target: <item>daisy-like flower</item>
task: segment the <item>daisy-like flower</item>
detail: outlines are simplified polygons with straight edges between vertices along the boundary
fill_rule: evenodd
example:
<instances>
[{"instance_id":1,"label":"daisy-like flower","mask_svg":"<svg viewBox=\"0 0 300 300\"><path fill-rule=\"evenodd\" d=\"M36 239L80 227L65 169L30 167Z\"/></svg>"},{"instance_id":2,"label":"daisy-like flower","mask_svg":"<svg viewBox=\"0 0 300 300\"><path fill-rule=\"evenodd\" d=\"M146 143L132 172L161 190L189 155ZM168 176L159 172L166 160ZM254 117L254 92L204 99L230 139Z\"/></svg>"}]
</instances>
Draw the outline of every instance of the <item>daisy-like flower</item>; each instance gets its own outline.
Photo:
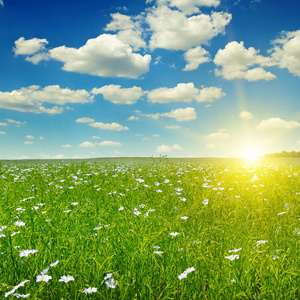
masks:
<instances>
[{"instance_id":1,"label":"daisy-like flower","mask_svg":"<svg viewBox=\"0 0 300 300\"><path fill-rule=\"evenodd\" d=\"M153 245L153 248L158 249L160 249L160 246L155 245L154 247Z\"/></svg>"},{"instance_id":2,"label":"daisy-like flower","mask_svg":"<svg viewBox=\"0 0 300 300\"><path fill-rule=\"evenodd\" d=\"M40 282L42 281L47 282L52 279L52 276L47 275L45 274L41 274L43 275L38 275L36 279L36 282Z\"/></svg>"},{"instance_id":3,"label":"daisy-like flower","mask_svg":"<svg viewBox=\"0 0 300 300\"><path fill-rule=\"evenodd\" d=\"M20 257L28 257L29 254L33 254L39 251L37 250L20 250L19 253Z\"/></svg>"},{"instance_id":4,"label":"daisy-like flower","mask_svg":"<svg viewBox=\"0 0 300 300\"><path fill-rule=\"evenodd\" d=\"M264 244L268 242L268 241L263 240L259 240L258 242L257 240L257 245Z\"/></svg>"},{"instance_id":5,"label":"daisy-like flower","mask_svg":"<svg viewBox=\"0 0 300 300\"><path fill-rule=\"evenodd\" d=\"M0 233L0 238L5 237L6 237L6 235L2 233Z\"/></svg>"},{"instance_id":6,"label":"daisy-like flower","mask_svg":"<svg viewBox=\"0 0 300 300\"><path fill-rule=\"evenodd\" d=\"M119 207L121 208L117 209L120 211L126 209L122 206Z\"/></svg>"},{"instance_id":7,"label":"daisy-like flower","mask_svg":"<svg viewBox=\"0 0 300 300\"><path fill-rule=\"evenodd\" d=\"M25 294L27 295L23 294L14 293L13 296L14 296L18 298L26 298L31 294Z\"/></svg>"},{"instance_id":8,"label":"daisy-like flower","mask_svg":"<svg viewBox=\"0 0 300 300\"><path fill-rule=\"evenodd\" d=\"M70 204L74 206L79 204L78 203L78 202L74 202Z\"/></svg>"},{"instance_id":9,"label":"daisy-like flower","mask_svg":"<svg viewBox=\"0 0 300 300\"><path fill-rule=\"evenodd\" d=\"M106 280L112 277L113 273L108 273L104 278L104 280Z\"/></svg>"},{"instance_id":10,"label":"daisy-like flower","mask_svg":"<svg viewBox=\"0 0 300 300\"><path fill-rule=\"evenodd\" d=\"M13 224L16 226L24 226L27 224L25 222L21 221L17 221Z\"/></svg>"},{"instance_id":11,"label":"daisy-like flower","mask_svg":"<svg viewBox=\"0 0 300 300\"><path fill-rule=\"evenodd\" d=\"M201 202L205 205L208 205L208 201L210 200L206 199Z\"/></svg>"},{"instance_id":12,"label":"daisy-like flower","mask_svg":"<svg viewBox=\"0 0 300 300\"><path fill-rule=\"evenodd\" d=\"M161 256L161 254L165 253L162 251L155 251L152 253L157 254Z\"/></svg>"},{"instance_id":13,"label":"daisy-like flower","mask_svg":"<svg viewBox=\"0 0 300 300\"><path fill-rule=\"evenodd\" d=\"M243 249L242 248L236 249L235 249L227 251L230 253L234 252L234 253L239 251Z\"/></svg>"},{"instance_id":14,"label":"daisy-like flower","mask_svg":"<svg viewBox=\"0 0 300 300\"><path fill-rule=\"evenodd\" d=\"M156 190L157 193L161 193L163 191L159 189Z\"/></svg>"},{"instance_id":15,"label":"daisy-like flower","mask_svg":"<svg viewBox=\"0 0 300 300\"><path fill-rule=\"evenodd\" d=\"M181 197L179 198L180 200L185 202L186 200L186 198L185 197Z\"/></svg>"},{"instance_id":16,"label":"daisy-like flower","mask_svg":"<svg viewBox=\"0 0 300 300\"><path fill-rule=\"evenodd\" d=\"M65 282L66 283L70 281L74 281L74 277L70 275L64 276L66 275L62 276L59 280L59 282Z\"/></svg>"},{"instance_id":17,"label":"daisy-like flower","mask_svg":"<svg viewBox=\"0 0 300 300\"><path fill-rule=\"evenodd\" d=\"M195 268L193 267L186 269L182 274L178 275L178 279L180 280L184 278L187 278L187 275L191 272L195 271Z\"/></svg>"},{"instance_id":18,"label":"daisy-like flower","mask_svg":"<svg viewBox=\"0 0 300 300\"><path fill-rule=\"evenodd\" d=\"M96 293L97 292L97 288L95 287L90 287L85 289L84 289L82 293L88 294L92 293Z\"/></svg>"},{"instance_id":19,"label":"daisy-like flower","mask_svg":"<svg viewBox=\"0 0 300 300\"><path fill-rule=\"evenodd\" d=\"M15 293L16 290L20 287L24 286L25 284L26 283L30 281L31 280L25 280L23 281L16 286L10 291L4 294L6 295L3 296L7 297L11 294Z\"/></svg>"},{"instance_id":20,"label":"daisy-like flower","mask_svg":"<svg viewBox=\"0 0 300 300\"><path fill-rule=\"evenodd\" d=\"M142 213L137 210L133 210L135 211L133 213L136 215L138 215Z\"/></svg>"},{"instance_id":21,"label":"daisy-like flower","mask_svg":"<svg viewBox=\"0 0 300 300\"><path fill-rule=\"evenodd\" d=\"M72 211L73 210L66 210L62 212L68 213Z\"/></svg>"},{"instance_id":22,"label":"daisy-like flower","mask_svg":"<svg viewBox=\"0 0 300 300\"><path fill-rule=\"evenodd\" d=\"M187 220L189 218L186 216L182 216L181 219L183 220Z\"/></svg>"},{"instance_id":23,"label":"daisy-like flower","mask_svg":"<svg viewBox=\"0 0 300 300\"><path fill-rule=\"evenodd\" d=\"M105 282L107 286L107 288L115 288L117 284L117 282L112 278L111 278Z\"/></svg>"},{"instance_id":24,"label":"daisy-like flower","mask_svg":"<svg viewBox=\"0 0 300 300\"><path fill-rule=\"evenodd\" d=\"M174 236L174 237L180 234L179 232L172 232L168 235Z\"/></svg>"},{"instance_id":25,"label":"daisy-like flower","mask_svg":"<svg viewBox=\"0 0 300 300\"><path fill-rule=\"evenodd\" d=\"M239 259L239 255L232 255L228 256L225 256L225 259L228 259L232 261L235 260Z\"/></svg>"}]
</instances>

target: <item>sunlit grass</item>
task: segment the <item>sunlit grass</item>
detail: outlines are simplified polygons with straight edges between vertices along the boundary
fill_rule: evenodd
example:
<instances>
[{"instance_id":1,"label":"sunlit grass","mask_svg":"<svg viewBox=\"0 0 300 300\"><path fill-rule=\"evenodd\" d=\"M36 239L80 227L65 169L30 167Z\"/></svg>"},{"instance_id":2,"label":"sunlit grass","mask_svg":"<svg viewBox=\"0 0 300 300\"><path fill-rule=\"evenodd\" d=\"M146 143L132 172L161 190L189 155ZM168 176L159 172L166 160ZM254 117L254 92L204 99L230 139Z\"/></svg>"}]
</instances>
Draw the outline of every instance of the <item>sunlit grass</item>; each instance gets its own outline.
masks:
<instances>
[{"instance_id":1,"label":"sunlit grass","mask_svg":"<svg viewBox=\"0 0 300 300\"><path fill-rule=\"evenodd\" d=\"M300 222L299 208L300 190L299 167L281 165L269 160L250 165L241 160L224 161L220 160L203 164L195 161L132 161L116 163L87 162L75 163L70 162L20 163L2 163L0 171L0 269L0 298L14 299L19 294L30 299L237 299L299 299L300 274Z\"/></svg>"}]
</instances>

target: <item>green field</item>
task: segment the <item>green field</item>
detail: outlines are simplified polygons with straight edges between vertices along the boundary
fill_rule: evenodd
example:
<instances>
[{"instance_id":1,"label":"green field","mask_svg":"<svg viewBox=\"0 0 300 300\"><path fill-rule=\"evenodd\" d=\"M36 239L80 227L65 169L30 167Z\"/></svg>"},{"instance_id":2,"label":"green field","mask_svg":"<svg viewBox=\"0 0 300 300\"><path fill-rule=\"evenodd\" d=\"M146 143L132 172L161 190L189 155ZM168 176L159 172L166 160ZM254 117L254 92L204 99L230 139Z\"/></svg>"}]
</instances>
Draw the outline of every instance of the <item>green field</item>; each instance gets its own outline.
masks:
<instances>
[{"instance_id":1,"label":"green field","mask_svg":"<svg viewBox=\"0 0 300 300\"><path fill-rule=\"evenodd\" d=\"M17 162L1 161L0 166L0 299L13 299L20 297L30 299L236 299L300 299L300 160L263 160L251 165L241 159L149 159L112 159L77 161L29 161Z\"/></svg>"}]
</instances>

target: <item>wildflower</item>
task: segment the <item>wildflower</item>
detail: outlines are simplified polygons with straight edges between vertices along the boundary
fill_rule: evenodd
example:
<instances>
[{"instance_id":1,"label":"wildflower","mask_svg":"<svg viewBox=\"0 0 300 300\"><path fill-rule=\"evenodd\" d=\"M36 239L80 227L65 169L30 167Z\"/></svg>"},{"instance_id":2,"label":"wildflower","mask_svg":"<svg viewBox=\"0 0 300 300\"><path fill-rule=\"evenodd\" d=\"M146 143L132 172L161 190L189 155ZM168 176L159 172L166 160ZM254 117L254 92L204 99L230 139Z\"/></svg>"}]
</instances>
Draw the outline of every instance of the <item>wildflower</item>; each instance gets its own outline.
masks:
<instances>
[{"instance_id":1,"label":"wildflower","mask_svg":"<svg viewBox=\"0 0 300 300\"><path fill-rule=\"evenodd\" d=\"M160 249L160 246L156 246L158 245L154 246L153 247L153 248L158 249Z\"/></svg>"},{"instance_id":2,"label":"wildflower","mask_svg":"<svg viewBox=\"0 0 300 300\"><path fill-rule=\"evenodd\" d=\"M13 224L16 226L24 226L27 224L25 222L21 221L17 221Z\"/></svg>"},{"instance_id":3,"label":"wildflower","mask_svg":"<svg viewBox=\"0 0 300 300\"><path fill-rule=\"evenodd\" d=\"M162 251L155 251L152 253L157 254L160 256L161 256L161 254L165 253Z\"/></svg>"},{"instance_id":4,"label":"wildflower","mask_svg":"<svg viewBox=\"0 0 300 300\"><path fill-rule=\"evenodd\" d=\"M181 233L176 232L172 232L168 235L174 236L174 237L180 234Z\"/></svg>"},{"instance_id":5,"label":"wildflower","mask_svg":"<svg viewBox=\"0 0 300 300\"><path fill-rule=\"evenodd\" d=\"M72 211L73 210L67 210L65 211L62 212L68 213Z\"/></svg>"},{"instance_id":6,"label":"wildflower","mask_svg":"<svg viewBox=\"0 0 300 300\"><path fill-rule=\"evenodd\" d=\"M165 183L169 183L170 180L169 179L165 179L164 182Z\"/></svg>"},{"instance_id":7,"label":"wildflower","mask_svg":"<svg viewBox=\"0 0 300 300\"><path fill-rule=\"evenodd\" d=\"M38 282L42 281L47 282L52 279L52 276L47 275L45 274L41 274L43 275L38 275L36 279L36 282Z\"/></svg>"},{"instance_id":8,"label":"wildflower","mask_svg":"<svg viewBox=\"0 0 300 300\"><path fill-rule=\"evenodd\" d=\"M13 232L11 235L11 237L15 235L20 233L20 231L16 231L18 232Z\"/></svg>"},{"instance_id":9,"label":"wildflower","mask_svg":"<svg viewBox=\"0 0 300 300\"><path fill-rule=\"evenodd\" d=\"M25 257L23 256L28 257L29 254L33 254L39 251L37 250L22 250L18 252L20 253L20 255L19 253L20 257Z\"/></svg>"},{"instance_id":10,"label":"wildflower","mask_svg":"<svg viewBox=\"0 0 300 300\"><path fill-rule=\"evenodd\" d=\"M205 205L208 205L208 201L210 200L206 199L201 202Z\"/></svg>"},{"instance_id":11,"label":"wildflower","mask_svg":"<svg viewBox=\"0 0 300 300\"><path fill-rule=\"evenodd\" d=\"M0 231L2 231L8 227L5 225L4 225L0 227Z\"/></svg>"},{"instance_id":12,"label":"wildflower","mask_svg":"<svg viewBox=\"0 0 300 300\"><path fill-rule=\"evenodd\" d=\"M285 207L288 211L290 208L288 204L285 204Z\"/></svg>"},{"instance_id":13,"label":"wildflower","mask_svg":"<svg viewBox=\"0 0 300 300\"><path fill-rule=\"evenodd\" d=\"M159 182L155 182L154 184L155 186L159 186L161 184Z\"/></svg>"},{"instance_id":14,"label":"wildflower","mask_svg":"<svg viewBox=\"0 0 300 300\"><path fill-rule=\"evenodd\" d=\"M32 206L32 209L37 210L41 207L38 206L34 206L33 208Z\"/></svg>"},{"instance_id":15,"label":"wildflower","mask_svg":"<svg viewBox=\"0 0 300 300\"><path fill-rule=\"evenodd\" d=\"M97 292L97 288L95 287L90 287L85 289L84 289L82 293L88 294L91 293L96 293Z\"/></svg>"},{"instance_id":16,"label":"wildflower","mask_svg":"<svg viewBox=\"0 0 300 300\"><path fill-rule=\"evenodd\" d=\"M112 277L113 273L108 273L104 278L104 280L106 280Z\"/></svg>"},{"instance_id":17,"label":"wildflower","mask_svg":"<svg viewBox=\"0 0 300 300\"><path fill-rule=\"evenodd\" d=\"M231 283L235 283L236 281L233 277L231 280Z\"/></svg>"},{"instance_id":18,"label":"wildflower","mask_svg":"<svg viewBox=\"0 0 300 300\"><path fill-rule=\"evenodd\" d=\"M279 215L286 214L286 212L281 212L276 215Z\"/></svg>"},{"instance_id":19,"label":"wildflower","mask_svg":"<svg viewBox=\"0 0 300 300\"><path fill-rule=\"evenodd\" d=\"M27 295L15 293L12 295L18 298L26 298L31 294L25 294Z\"/></svg>"},{"instance_id":20,"label":"wildflower","mask_svg":"<svg viewBox=\"0 0 300 300\"><path fill-rule=\"evenodd\" d=\"M229 250L229 253L236 252L237 252L243 249L241 248L237 249Z\"/></svg>"},{"instance_id":21,"label":"wildflower","mask_svg":"<svg viewBox=\"0 0 300 300\"><path fill-rule=\"evenodd\" d=\"M143 204L139 205L140 208L144 208L145 206L145 204Z\"/></svg>"},{"instance_id":22,"label":"wildflower","mask_svg":"<svg viewBox=\"0 0 300 300\"><path fill-rule=\"evenodd\" d=\"M187 220L189 218L186 216L182 216L181 219L183 220Z\"/></svg>"},{"instance_id":23,"label":"wildflower","mask_svg":"<svg viewBox=\"0 0 300 300\"><path fill-rule=\"evenodd\" d=\"M133 213L136 215L138 215L142 213L137 210L133 210L135 211Z\"/></svg>"},{"instance_id":24,"label":"wildflower","mask_svg":"<svg viewBox=\"0 0 300 300\"><path fill-rule=\"evenodd\" d=\"M239 255L232 255L228 256L225 256L225 259L228 259L232 261L238 259L239 259Z\"/></svg>"},{"instance_id":25,"label":"wildflower","mask_svg":"<svg viewBox=\"0 0 300 300\"><path fill-rule=\"evenodd\" d=\"M115 288L117 284L117 282L112 278L111 278L105 282L107 286L107 288Z\"/></svg>"},{"instance_id":26,"label":"wildflower","mask_svg":"<svg viewBox=\"0 0 300 300\"><path fill-rule=\"evenodd\" d=\"M268 241L263 240L259 240L258 242L257 240L257 245L264 244L268 242Z\"/></svg>"},{"instance_id":27,"label":"wildflower","mask_svg":"<svg viewBox=\"0 0 300 300\"><path fill-rule=\"evenodd\" d=\"M6 235L2 233L0 233L0 238L5 237L6 237Z\"/></svg>"},{"instance_id":28,"label":"wildflower","mask_svg":"<svg viewBox=\"0 0 300 300\"><path fill-rule=\"evenodd\" d=\"M10 291L6 293L5 292L5 297L7 297L11 294L15 293L16 290L20 287L24 286L25 284L26 283L30 281L31 280L25 280L23 281L16 286Z\"/></svg>"},{"instance_id":29,"label":"wildflower","mask_svg":"<svg viewBox=\"0 0 300 300\"><path fill-rule=\"evenodd\" d=\"M279 259L279 257L274 255L272 255L272 259L274 260Z\"/></svg>"},{"instance_id":30,"label":"wildflower","mask_svg":"<svg viewBox=\"0 0 300 300\"><path fill-rule=\"evenodd\" d=\"M176 213L178 211L177 207L174 207Z\"/></svg>"},{"instance_id":31,"label":"wildflower","mask_svg":"<svg viewBox=\"0 0 300 300\"><path fill-rule=\"evenodd\" d=\"M74 206L79 204L78 203L78 202L74 202L70 204Z\"/></svg>"},{"instance_id":32,"label":"wildflower","mask_svg":"<svg viewBox=\"0 0 300 300\"><path fill-rule=\"evenodd\" d=\"M126 209L122 206L119 207L121 208L117 209L120 211Z\"/></svg>"},{"instance_id":33,"label":"wildflower","mask_svg":"<svg viewBox=\"0 0 300 300\"><path fill-rule=\"evenodd\" d=\"M182 201L186 201L186 199L187 198L183 197L178 198Z\"/></svg>"},{"instance_id":34,"label":"wildflower","mask_svg":"<svg viewBox=\"0 0 300 300\"><path fill-rule=\"evenodd\" d=\"M182 274L178 275L178 279L180 280L184 278L187 278L187 275L191 272L195 271L195 268L193 267L186 269Z\"/></svg>"},{"instance_id":35,"label":"wildflower","mask_svg":"<svg viewBox=\"0 0 300 300\"><path fill-rule=\"evenodd\" d=\"M163 190L157 189L156 192L161 193L162 191Z\"/></svg>"},{"instance_id":36,"label":"wildflower","mask_svg":"<svg viewBox=\"0 0 300 300\"><path fill-rule=\"evenodd\" d=\"M66 275L68 276L62 276L59 280L59 282L65 282L66 283L70 281L74 281L74 277L70 275Z\"/></svg>"}]
</instances>

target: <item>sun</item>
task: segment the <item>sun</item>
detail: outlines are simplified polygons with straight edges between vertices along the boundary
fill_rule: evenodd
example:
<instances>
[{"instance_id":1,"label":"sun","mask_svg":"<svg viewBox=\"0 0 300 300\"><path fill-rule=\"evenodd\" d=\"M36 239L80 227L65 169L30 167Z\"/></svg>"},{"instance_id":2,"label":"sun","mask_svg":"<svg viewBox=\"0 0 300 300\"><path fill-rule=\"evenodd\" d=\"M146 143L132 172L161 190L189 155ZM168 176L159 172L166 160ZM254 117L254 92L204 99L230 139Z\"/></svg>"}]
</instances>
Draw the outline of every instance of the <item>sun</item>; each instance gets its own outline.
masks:
<instances>
[{"instance_id":1,"label":"sun","mask_svg":"<svg viewBox=\"0 0 300 300\"><path fill-rule=\"evenodd\" d=\"M254 145L247 145L243 150L241 156L247 160L248 162L253 163L257 161L261 155L261 152L260 152L258 147Z\"/></svg>"}]
</instances>

